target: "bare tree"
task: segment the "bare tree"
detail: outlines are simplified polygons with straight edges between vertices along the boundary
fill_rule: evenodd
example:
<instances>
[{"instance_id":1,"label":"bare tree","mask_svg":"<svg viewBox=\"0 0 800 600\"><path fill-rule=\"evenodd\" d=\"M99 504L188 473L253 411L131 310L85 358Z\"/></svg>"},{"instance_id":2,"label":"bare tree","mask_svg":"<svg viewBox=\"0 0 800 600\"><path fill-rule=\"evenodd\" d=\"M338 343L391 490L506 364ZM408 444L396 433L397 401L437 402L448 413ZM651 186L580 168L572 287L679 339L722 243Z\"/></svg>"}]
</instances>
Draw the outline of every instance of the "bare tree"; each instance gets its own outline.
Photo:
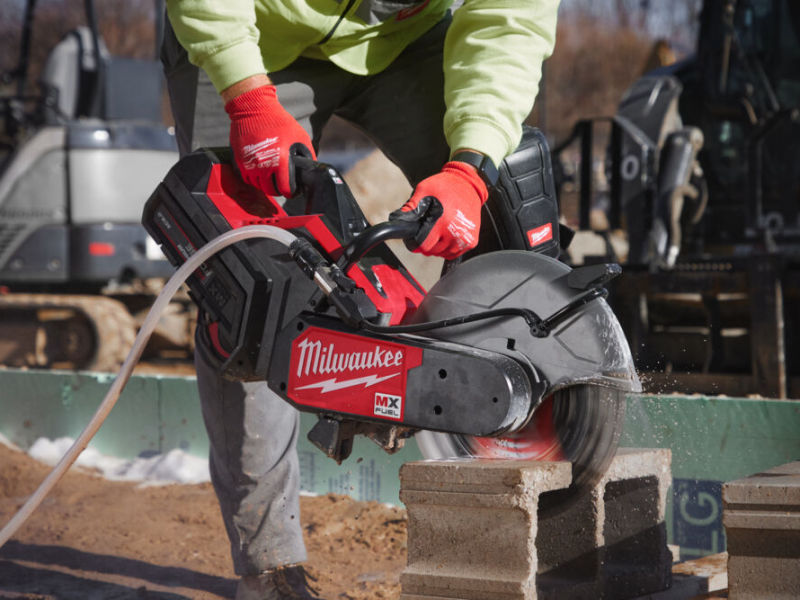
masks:
<instances>
[{"instance_id":1,"label":"bare tree","mask_svg":"<svg viewBox=\"0 0 800 600\"><path fill-rule=\"evenodd\" d=\"M140 58L153 58L155 45L154 0L103 0L96 3L98 23L101 34L111 54ZM37 0L30 54L29 86L33 94L38 73L52 47L71 30L87 23L83 0ZM0 6L0 67L4 73L14 68L19 60L19 43L23 20L22 4L3 2Z\"/></svg>"},{"instance_id":2,"label":"bare tree","mask_svg":"<svg viewBox=\"0 0 800 600\"><path fill-rule=\"evenodd\" d=\"M577 120L584 117L614 114L624 92L644 71L682 57L693 49L697 30L697 16L704 0L562 0L555 51L546 70L546 97L540 97L530 122L537 123L540 109L546 108L548 134L562 140Z\"/></svg>"}]
</instances>

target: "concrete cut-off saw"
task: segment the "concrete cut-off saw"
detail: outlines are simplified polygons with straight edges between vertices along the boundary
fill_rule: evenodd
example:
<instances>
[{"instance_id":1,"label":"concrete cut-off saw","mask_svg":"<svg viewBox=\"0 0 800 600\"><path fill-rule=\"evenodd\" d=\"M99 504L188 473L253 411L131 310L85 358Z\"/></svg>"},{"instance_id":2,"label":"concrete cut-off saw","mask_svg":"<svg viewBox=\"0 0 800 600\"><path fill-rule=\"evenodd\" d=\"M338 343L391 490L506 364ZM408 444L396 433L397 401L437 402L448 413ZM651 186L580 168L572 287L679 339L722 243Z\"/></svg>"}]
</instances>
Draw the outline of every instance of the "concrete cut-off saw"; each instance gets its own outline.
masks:
<instances>
[{"instance_id":1,"label":"concrete cut-off saw","mask_svg":"<svg viewBox=\"0 0 800 600\"><path fill-rule=\"evenodd\" d=\"M333 167L297 155L291 159L298 193L286 201L268 197L241 181L228 149L201 149L182 158L169 172L146 203L142 223L176 269L153 304L107 394L78 438L33 494L0 531L0 547L17 532L79 456L112 410L172 296L185 281L201 315L197 330L202 345L212 353L221 376L240 381L262 381L297 409L319 415L308 439L339 463L351 453L353 438L361 433L393 453L412 435L426 458L479 457L489 459L567 460L573 464L570 488L542 495L538 509L543 517L560 511L597 484L615 454L623 422L626 393L641 391L626 338L605 299L605 284L621 271L617 264L597 264L573 269L557 259L572 233L560 226L547 143L538 129L526 128L519 148L500 165L498 181L483 209L478 248L446 266L444 275L426 292L384 242L393 239L412 240L433 218L426 213L418 221L390 220L370 227L345 183Z\"/></svg>"},{"instance_id":2,"label":"concrete cut-off saw","mask_svg":"<svg viewBox=\"0 0 800 600\"><path fill-rule=\"evenodd\" d=\"M501 164L499 183L485 206L479 248L446 267L444 276L426 292L384 242L412 238L422 223L391 221L369 226L345 182L333 167L296 155L292 162L299 193L284 202L266 196L240 180L228 149L202 149L182 158L165 177L144 208L143 224L173 264L179 266L200 247L228 230L265 224L294 234L291 243L262 238L249 239L218 252L187 278L188 288L202 315L197 335L216 355L220 370L227 379L266 382L274 392L300 410L317 414L319 419L307 437L338 463L349 456L355 434L365 435L392 453L414 434L425 458L470 457L572 461L573 485L553 503L560 505L596 484L615 453L623 420L626 393L641 390L628 345L617 320L605 300L604 285L620 271L616 264L600 264L573 269L556 259L567 233L559 226L549 156L542 133L528 127L519 149Z\"/></svg>"}]
</instances>

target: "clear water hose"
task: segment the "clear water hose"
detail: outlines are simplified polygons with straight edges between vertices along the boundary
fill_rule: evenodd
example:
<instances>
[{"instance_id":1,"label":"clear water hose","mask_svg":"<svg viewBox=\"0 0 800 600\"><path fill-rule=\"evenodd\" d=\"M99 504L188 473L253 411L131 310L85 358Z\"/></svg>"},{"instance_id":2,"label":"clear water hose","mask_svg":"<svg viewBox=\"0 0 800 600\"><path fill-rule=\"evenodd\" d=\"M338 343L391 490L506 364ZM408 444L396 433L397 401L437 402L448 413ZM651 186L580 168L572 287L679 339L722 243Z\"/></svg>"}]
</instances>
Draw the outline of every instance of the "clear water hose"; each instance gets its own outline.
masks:
<instances>
[{"instance_id":1,"label":"clear water hose","mask_svg":"<svg viewBox=\"0 0 800 600\"><path fill-rule=\"evenodd\" d=\"M189 258L170 278L152 306L137 335L133 345L107 393L90 421L73 444L36 490L5 526L0 531L0 548L9 540L32 514L79 456L99 429L117 401L156 326L161 314L182 284L200 265L222 249L241 241L254 238L268 238L283 244L289 246L297 239L292 233L274 226L262 225L252 225L229 231L210 241Z\"/></svg>"}]
</instances>

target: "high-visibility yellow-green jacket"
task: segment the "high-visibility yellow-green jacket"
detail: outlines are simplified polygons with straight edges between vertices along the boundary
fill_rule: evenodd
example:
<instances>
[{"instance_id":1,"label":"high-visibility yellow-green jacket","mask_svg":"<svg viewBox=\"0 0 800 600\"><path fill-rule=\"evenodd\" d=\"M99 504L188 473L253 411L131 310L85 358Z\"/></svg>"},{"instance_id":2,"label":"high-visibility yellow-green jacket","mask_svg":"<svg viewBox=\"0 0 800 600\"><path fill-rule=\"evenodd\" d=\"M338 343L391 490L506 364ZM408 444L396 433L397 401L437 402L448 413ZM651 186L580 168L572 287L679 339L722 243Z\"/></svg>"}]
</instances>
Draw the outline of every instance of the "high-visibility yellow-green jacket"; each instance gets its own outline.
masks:
<instances>
[{"instance_id":1,"label":"high-visibility yellow-green jacket","mask_svg":"<svg viewBox=\"0 0 800 600\"><path fill-rule=\"evenodd\" d=\"M453 0L167 0L169 18L178 39L187 50L191 62L205 70L218 92L251 75L272 72L287 66L299 56L329 60L341 68L355 74L373 74L387 67L404 49L443 17ZM469 148L485 153L497 164L518 146L522 123L529 113L538 90L542 62L553 50L559 0L466 0L455 12L445 40L444 60L446 113L443 126L450 149Z\"/></svg>"}]
</instances>

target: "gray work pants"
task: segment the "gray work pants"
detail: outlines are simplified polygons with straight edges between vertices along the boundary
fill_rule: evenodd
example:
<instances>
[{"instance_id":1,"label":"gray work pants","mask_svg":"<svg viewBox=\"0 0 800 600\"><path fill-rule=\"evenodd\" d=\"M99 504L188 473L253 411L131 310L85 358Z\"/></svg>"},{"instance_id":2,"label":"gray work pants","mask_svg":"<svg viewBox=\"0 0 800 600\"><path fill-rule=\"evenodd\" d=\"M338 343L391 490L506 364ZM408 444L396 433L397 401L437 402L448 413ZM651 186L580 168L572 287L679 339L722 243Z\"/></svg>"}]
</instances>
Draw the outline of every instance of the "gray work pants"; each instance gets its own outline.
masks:
<instances>
[{"instance_id":1,"label":"gray work pants","mask_svg":"<svg viewBox=\"0 0 800 600\"><path fill-rule=\"evenodd\" d=\"M234 383L219 376L214 354L199 342L195 360L202 411L210 442L210 472L230 541L235 571L240 575L256 574L280 565L303 562L306 558L299 518L299 465L295 447L300 420L297 411L261 383ZM403 52L384 72L370 76L355 76L328 62L301 58L282 71L270 73L282 105L308 130L316 149L325 125L333 113L352 123L370 137L385 154L400 167L412 185L439 170L449 156L443 132L444 101L442 63L443 40L450 18L439 23ZM220 98L206 76L188 62L187 56L168 27L162 54L181 155L199 147L228 146L229 122Z\"/></svg>"}]
</instances>

